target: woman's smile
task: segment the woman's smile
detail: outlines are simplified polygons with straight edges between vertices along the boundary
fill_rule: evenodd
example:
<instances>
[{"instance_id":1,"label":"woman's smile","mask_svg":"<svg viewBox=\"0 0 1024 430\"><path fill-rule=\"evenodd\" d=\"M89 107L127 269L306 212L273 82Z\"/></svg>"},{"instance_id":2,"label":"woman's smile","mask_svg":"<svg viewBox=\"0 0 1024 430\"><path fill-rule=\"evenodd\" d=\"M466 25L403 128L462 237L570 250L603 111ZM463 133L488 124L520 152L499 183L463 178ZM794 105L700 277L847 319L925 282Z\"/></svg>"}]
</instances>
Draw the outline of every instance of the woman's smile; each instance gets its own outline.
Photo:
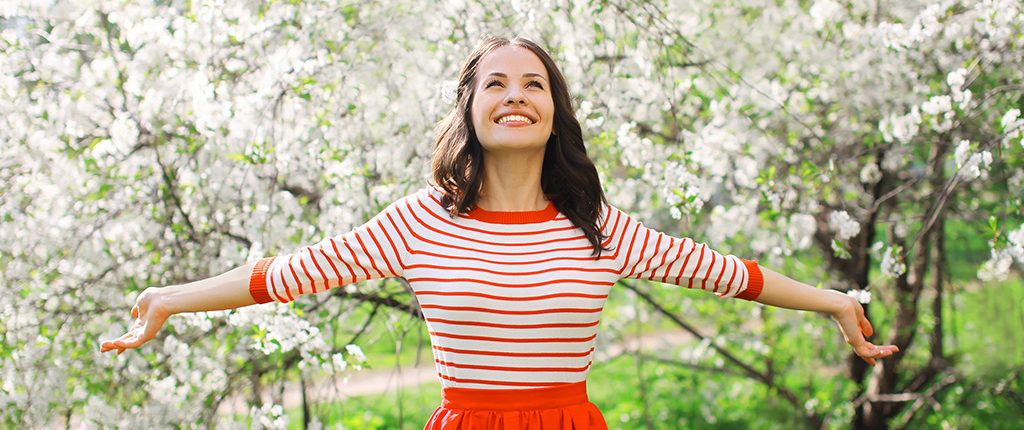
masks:
<instances>
[{"instance_id":1,"label":"woman's smile","mask_svg":"<svg viewBox=\"0 0 1024 430\"><path fill-rule=\"evenodd\" d=\"M536 121L524 114L513 112L509 112L500 115L495 123L509 127L521 127L534 124Z\"/></svg>"}]
</instances>

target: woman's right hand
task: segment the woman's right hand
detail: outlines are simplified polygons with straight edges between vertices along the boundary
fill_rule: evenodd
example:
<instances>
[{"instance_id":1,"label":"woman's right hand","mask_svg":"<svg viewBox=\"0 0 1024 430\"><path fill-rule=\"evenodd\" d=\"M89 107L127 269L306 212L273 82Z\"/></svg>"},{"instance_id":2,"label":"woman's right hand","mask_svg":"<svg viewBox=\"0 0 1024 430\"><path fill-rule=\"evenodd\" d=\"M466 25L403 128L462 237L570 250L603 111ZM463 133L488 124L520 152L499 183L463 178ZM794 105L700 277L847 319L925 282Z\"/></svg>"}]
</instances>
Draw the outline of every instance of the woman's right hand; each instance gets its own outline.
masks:
<instances>
[{"instance_id":1,"label":"woman's right hand","mask_svg":"<svg viewBox=\"0 0 1024 430\"><path fill-rule=\"evenodd\" d=\"M101 353L114 350L119 354L130 348L136 348L155 337L157 333L171 313L166 309L160 294L161 288L149 287L140 294L131 310L131 315L136 318L134 322L125 334L116 339L103 341L100 349Z\"/></svg>"},{"instance_id":2,"label":"woman's right hand","mask_svg":"<svg viewBox=\"0 0 1024 430\"><path fill-rule=\"evenodd\" d=\"M249 290L250 275L253 269L253 264L246 264L219 275L179 285L147 288L140 294L131 310L131 315L137 318L125 334L116 339L101 342L100 352L117 350L119 354L130 348L136 348L148 341L152 340L170 315L185 312L199 312L232 309L257 304Z\"/></svg>"}]
</instances>

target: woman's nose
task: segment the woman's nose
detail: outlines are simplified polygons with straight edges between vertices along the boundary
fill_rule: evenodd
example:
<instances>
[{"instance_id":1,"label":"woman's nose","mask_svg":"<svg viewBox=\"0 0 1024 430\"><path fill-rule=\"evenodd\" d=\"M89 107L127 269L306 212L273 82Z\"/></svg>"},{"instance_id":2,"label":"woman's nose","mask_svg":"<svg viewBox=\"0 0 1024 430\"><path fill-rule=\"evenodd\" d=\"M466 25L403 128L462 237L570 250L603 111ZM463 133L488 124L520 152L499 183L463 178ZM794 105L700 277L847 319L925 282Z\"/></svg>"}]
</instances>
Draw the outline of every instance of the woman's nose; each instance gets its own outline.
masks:
<instances>
[{"instance_id":1,"label":"woman's nose","mask_svg":"<svg viewBox=\"0 0 1024 430\"><path fill-rule=\"evenodd\" d=\"M518 91L513 90L508 93L504 101L504 104L509 105L519 105L526 104L526 100L522 93Z\"/></svg>"}]
</instances>

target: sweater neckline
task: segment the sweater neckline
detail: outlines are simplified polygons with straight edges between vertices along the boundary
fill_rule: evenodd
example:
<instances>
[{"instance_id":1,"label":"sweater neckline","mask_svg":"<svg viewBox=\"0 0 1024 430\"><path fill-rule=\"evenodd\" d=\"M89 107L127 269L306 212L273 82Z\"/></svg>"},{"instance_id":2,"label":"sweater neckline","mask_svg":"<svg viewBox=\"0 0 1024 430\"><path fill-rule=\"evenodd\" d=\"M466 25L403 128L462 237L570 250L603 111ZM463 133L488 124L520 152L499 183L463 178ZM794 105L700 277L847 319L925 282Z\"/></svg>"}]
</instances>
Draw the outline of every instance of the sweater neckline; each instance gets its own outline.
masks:
<instances>
[{"instance_id":1,"label":"sweater neckline","mask_svg":"<svg viewBox=\"0 0 1024 430\"><path fill-rule=\"evenodd\" d=\"M550 200L549 200L547 205L544 209L531 211L489 211L476 206L466 214L467 218L489 223L498 224L525 224L546 222L552 220L558 215L558 211Z\"/></svg>"}]
</instances>

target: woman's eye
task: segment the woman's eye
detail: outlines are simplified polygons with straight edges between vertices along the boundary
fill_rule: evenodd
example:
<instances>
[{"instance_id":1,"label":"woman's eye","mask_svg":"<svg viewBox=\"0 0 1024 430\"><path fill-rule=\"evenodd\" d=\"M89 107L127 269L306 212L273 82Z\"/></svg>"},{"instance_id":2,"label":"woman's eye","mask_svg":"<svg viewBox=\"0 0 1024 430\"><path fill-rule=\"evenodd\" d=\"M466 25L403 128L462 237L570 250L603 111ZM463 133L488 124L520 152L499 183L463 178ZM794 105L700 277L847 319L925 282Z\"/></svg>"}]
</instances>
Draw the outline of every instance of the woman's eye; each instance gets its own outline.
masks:
<instances>
[{"instance_id":1,"label":"woman's eye","mask_svg":"<svg viewBox=\"0 0 1024 430\"><path fill-rule=\"evenodd\" d=\"M527 85L527 87L533 86L540 89L543 89L543 85L540 82L536 81L530 81Z\"/></svg>"},{"instance_id":2,"label":"woman's eye","mask_svg":"<svg viewBox=\"0 0 1024 430\"><path fill-rule=\"evenodd\" d=\"M485 85L485 89L497 85L502 85L501 82L500 82L496 80L492 80Z\"/></svg>"}]
</instances>

